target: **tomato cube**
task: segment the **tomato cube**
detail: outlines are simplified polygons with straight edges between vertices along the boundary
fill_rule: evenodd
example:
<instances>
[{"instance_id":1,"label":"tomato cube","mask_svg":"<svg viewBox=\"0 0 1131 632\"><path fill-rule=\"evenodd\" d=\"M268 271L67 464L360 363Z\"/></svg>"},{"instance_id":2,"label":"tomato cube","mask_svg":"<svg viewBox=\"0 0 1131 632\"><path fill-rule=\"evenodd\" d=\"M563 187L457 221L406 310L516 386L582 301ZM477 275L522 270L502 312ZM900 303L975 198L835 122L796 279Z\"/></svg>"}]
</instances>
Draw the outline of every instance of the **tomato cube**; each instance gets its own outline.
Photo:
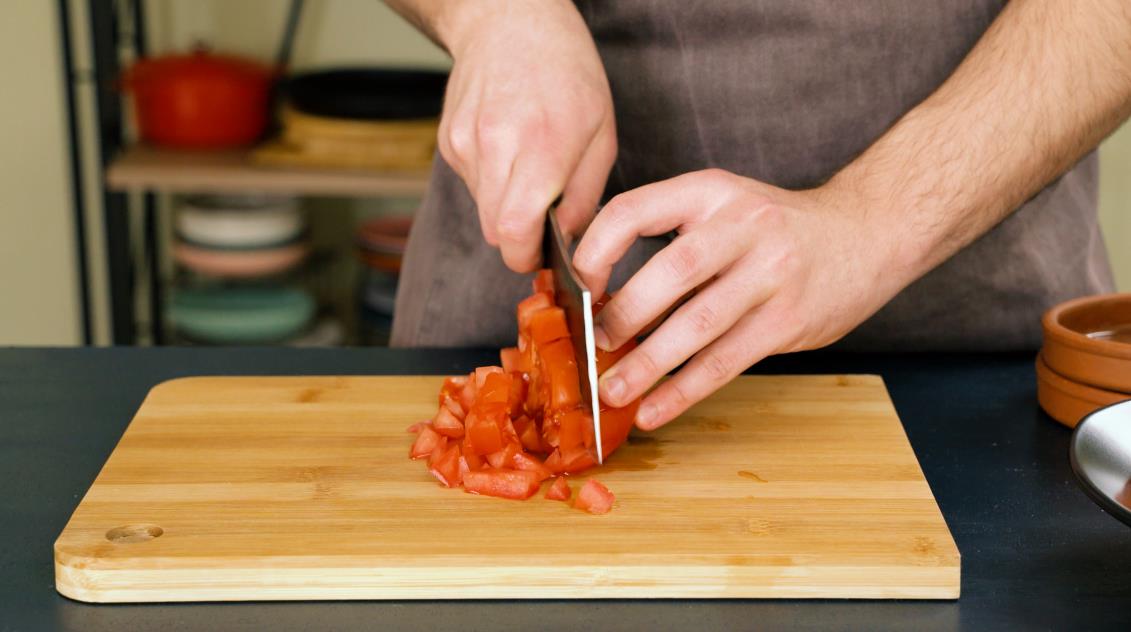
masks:
<instances>
[{"instance_id":1,"label":"tomato cube","mask_svg":"<svg viewBox=\"0 0 1131 632\"><path fill-rule=\"evenodd\" d=\"M410 451L410 458L417 459L430 456L433 451L443 437L432 429L431 424L427 424L420 428Z\"/></svg>"},{"instance_id":2,"label":"tomato cube","mask_svg":"<svg viewBox=\"0 0 1131 632\"><path fill-rule=\"evenodd\" d=\"M436 432L447 437L454 438L461 438L464 434L464 426L461 420L456 417L447 407L441 407L438 412L433 422L433 427Z\"/></svg>"},{"instance_id":3,"label":"tomato cube","mask_svg":"<svg viewBox=\"0 0 1131 632\"><path fill-rule=\"evenodd\" d=\"M506 404L479 404L469 412L465 425L465 432L469 438L469 442L474 452L480 455L485 455L501 450L504 446L502 431L502 421L507 418Z\"/></svg>"},{"instance_id":4,"label":"tomato cube","mask_svg":"<svg viewBox=\"0 0 1131 632\"><path fill-rule=\"evenodd\" d=\"M440 457L430 464L430 472L440 483L446 487L455 487L460 485L462 480L460 469L460 464L462 460L459 445L453 443L444 450Z\"/></svg>"},{"instance_id":5,"label":"tomato cube","mask_svg":"<svg viewBox=\"0 0 1131 632\"><path fill-rule=\"evenodd\" d=\"M580 402L580 390L577 364L572 344L569 339L565 338L553 342L541 349L541 359L544 373L548 379L550 394L550 407L554 410L569 410L577 407Z\"/></svg>"},{"instance_id":6,"label":"tomato cube","mask_svg":"<svg viewBox=\"0 0 1131 632\"><path fill-rule=\"evenodd\" d=\"M567 411L560 416L560 423L558 435L558 447L564 451L584 445L584 440L587 426L592 434L592 415L588 412L579 408Z\"/></svg>"},{"instance_id":7,"label":"tomato cube","mask_svg":"<svg viewBox=\"0 0 1131 632\"><path fill-rule=\"evenodd\" d=\"M532 284L533 290L535 292L548 292L552 293L554 291L553 278L553 270L546 268L548 269L542 269L537 272Z\"/></svg>"},{"instance_id":8,"label":"tomato cube","mask_svg":"<svg viewBox=\"0 0 1131 632\"><path fill-rule=\"evenodd\" d=\"M514 469L524 471L529 471L537 473L542 481L550 477L554 474L544 464L533 457L523 452L519 451L511 457L511 463Z\"/></svg>"},{"instance_id":9,"label":"tomato cube","mask_svg":"<svg viewBox=\"0 0 1131 632\"><path fill-rule=\"evenodd\" d=\"M523 300L518 304L517 313L518 328L520 332L528 332L530 327L530 322L534 314L544 309L549 308L554 306L554 301L551 294L547 292L539 292Z\"/></svg>"},{"instance_id":10,"label":"tomato cube","mask_svg":"<svg viewBox=\"0 0 1131 632\"><path fill-rule=\"evenodd\" d=\"M492 372L485 377L483 382L478 388L477 399L477 403L482 404L506 404L510 401L511 382L512 380L510 374L504 373L500 368L499 372Z\"/></svg>"},{"instance_id":11,"label":"tomato cube","mask_svg":"<svg viewBox=\"0 0 1131 632\"><path fill-rule=\"evenodd\" d=\"M508 373L520 373L525 371L525 361L522 352L516 347L507 347L500 350L500 359L503 370Z\"/></svg>"},{"instance_id":12,"label":"tomato cube","mask_svg":"<svg viewBox=\"0 0 1131 632\"><path fill-rule=\"evenodd\" d=\"M563 338L569 338L569 331L564 310L558 306L541 310L532 315L530 323L530 333L532 341L537 345L541 346Z\"/></svg>"},{"instance_id":13,"label":"tomato cube","mask_svg":"<svg viewBox=\"0 0 1131 632\"><path fill-rule=\"evenodd\" d=\"M581 488L574 503L574 507L592 514L604 514L611 510L615 497L606 487L595 479L589 479Z\"/></svg>"},{"instance_id":14,"label":"tomato cube","mask_svg":"<svg viewBox=\"0 0 1131 632\"><path fill-rule=\"evenodd\" d=\"M566 501L570 498L572 492L565 477L558 476L546 491L545 498L553 500Z\"/></svg>"},{"instance_id":15,"label":"tomato cube","mask_svg":"<svg viewBox=\"0 0 1131 632\"><path fill-rule=\"evenodd\" d=\"M536 473L527 471L486 469L478 471L470 471L463 477L463 488L469 493L514 499L524 499L528 498L537 492L540 486L540 481Z\"/></svg>"}]
</instances>

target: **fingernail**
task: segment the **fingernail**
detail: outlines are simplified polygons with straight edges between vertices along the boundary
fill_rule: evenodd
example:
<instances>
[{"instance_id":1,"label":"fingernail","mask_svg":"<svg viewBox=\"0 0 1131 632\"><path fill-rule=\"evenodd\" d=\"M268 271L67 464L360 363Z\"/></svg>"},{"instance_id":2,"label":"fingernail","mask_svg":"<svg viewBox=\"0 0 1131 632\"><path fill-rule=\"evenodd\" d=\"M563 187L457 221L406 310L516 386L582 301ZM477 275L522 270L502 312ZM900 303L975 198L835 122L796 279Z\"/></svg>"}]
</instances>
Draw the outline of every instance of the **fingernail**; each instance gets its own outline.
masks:
<instances>
[{"instance_id":1,"label":"fingernail","mask_svg":"<svg viewBox=\"0 0 1131 632\"><path fill-rule=\"evenodd\" d=\"M617 375L607 373L600 380L601 384L604 388L607 398L614 401L608 402L614 404L620 401L625 394L627 389L627 385L625 381Z\"/></svg>"},{"instance_id":2,"label":"fingernail","mask_svg":"<svg viewBox=\"0 0 1131 632\"><path fill-rule=\"evenodd\" d=\"M604 351L612 351L609 336L601 326L597 325L594 329L594 339L597 347Z\"/></svg>"},{"instance_id":3,"label":"fingernail","mask_svg":"<svg viewBox=\"0 0 1131 632\"><path fill-rule=\"evenodd\" d=\"M640 407L637 412L635 423L639 428L647 430L651 430L658 417L658 408L653 404L649 403L643 403Z\"/></svg>"}]
</instances>

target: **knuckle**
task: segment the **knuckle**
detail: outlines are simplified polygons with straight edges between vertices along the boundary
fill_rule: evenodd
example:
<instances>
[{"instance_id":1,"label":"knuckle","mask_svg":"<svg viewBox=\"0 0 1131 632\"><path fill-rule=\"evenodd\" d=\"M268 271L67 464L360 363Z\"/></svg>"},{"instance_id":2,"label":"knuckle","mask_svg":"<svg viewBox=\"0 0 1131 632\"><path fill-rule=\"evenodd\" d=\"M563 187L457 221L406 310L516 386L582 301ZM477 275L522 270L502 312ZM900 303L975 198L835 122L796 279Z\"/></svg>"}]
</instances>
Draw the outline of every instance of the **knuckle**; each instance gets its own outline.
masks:
<instances>
[{"instance_id":1,"label":"knuckle","mask_svg":"<svg viewBox=\"0 0 1131 632\"><path fill-rule=\"evenodd\" d=\"M660 408L670 410L683 410L692 405L694 402L691 396L681 384L678 380L673 380L667 382L669 395L667 403Z\"/></svg>"},{"instance_id":2,"label":"knuckle","mask_svg":"<svg viewBox=\"0 0 1131 632\"><path fill-rule=\"evenodd\" d=\"M634 309L628 296L622 291L616 298L608 303L601 312L602 325L611 336L618 339L628 334L628 330L631 326Z\"/></svg>"},{"instance_id":3,"label":"knuckle","mask_svg":"<svg viewBox=\"0 0 1131 632\"><path fill-rule=\"evenodd\" d=\"M700 174L703 179L710 185L721 185L730 182L732 175L731 173L721 168L714 167L703 170Z\"/></svg>"},{"instance_id":4,"label":"knuckle","mask_svg":"<svg viewBox=\"0 0 1131 632\"><path fill-rule=\"evenodd\" d=\"M691 283L698 276L702 263L702 258L696 244L687 236L683 236L674 241L667 249L667 254L662 258L667 274L681 286Z\"/></svg>"},{"instance_id":5,"label":"knuckle","mask_svg":"<svg viewBox=\"0 0 1131 632\"><path fill-rule=\"evenodd\" d=\"M716 383L728 380L731 376L732 366L731 362L720 353L714 350L704 350L701 354L699 360L699 364L704 373L711 381Z\"/></svg>"},{"instance_id":6,"label":"knuckle","mask_svg":"<svg viewBox=\"0 0 1131 632\"><path fill-rule=\"evenodd\" d=\"M448 138L447 142L455 159L460 160L465 160L474 154L475 139L475 135L473 127L465 123L457 121L452 124L448 131Z\"/></svg>"},{"instance_id":7,"label":"knuckle","mask_svg":"<svg viewBox=\"0 0 1131 632\"><path fill-rule=\"evenodd\" d=\"M693 307L688 314L688 320L692 331L699 336L704 336L712 334L716 331L720 320L718 313L711 305L704 304Z\"/></svg>"}]
</instances>

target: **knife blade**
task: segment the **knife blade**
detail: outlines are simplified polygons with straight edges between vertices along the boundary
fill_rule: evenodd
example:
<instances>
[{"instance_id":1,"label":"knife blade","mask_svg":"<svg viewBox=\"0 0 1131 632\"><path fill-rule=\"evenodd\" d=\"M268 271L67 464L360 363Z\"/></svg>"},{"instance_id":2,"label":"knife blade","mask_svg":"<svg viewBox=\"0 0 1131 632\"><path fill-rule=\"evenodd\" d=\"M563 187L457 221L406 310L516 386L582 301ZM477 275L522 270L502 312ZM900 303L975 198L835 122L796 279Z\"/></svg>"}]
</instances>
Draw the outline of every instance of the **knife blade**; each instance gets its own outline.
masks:
<instances>
[{"instance_id":1,"label":"knife blade","mask_svg":"<svg viewBox=\"0 0 1131 632\"><path fill-rule=\"evenodd\" d=\"M579 382L582 404L591 410L598 463L603 463L603 449L601 436L600 409L597 391L597 373L592 294L582 281L571 263L572 259L556 216L556 203L547 212L544 234L543 249L544 265L552 270L556 303L564 310L578 364Z\"/></svg>"}]
</instances>

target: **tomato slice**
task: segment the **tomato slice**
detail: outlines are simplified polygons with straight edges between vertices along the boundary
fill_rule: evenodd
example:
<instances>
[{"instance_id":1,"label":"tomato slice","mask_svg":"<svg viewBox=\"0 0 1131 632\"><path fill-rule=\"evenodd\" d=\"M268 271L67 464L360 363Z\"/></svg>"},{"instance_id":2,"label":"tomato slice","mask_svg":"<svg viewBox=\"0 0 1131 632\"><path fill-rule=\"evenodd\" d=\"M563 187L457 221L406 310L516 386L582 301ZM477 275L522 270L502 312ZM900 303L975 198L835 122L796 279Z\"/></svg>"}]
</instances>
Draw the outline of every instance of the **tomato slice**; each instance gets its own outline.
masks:
<instances>
[{"instance_id":1,"label":"tomato slice","mask_svg":"<svg viewBox=\"0 0 1131 632\"><path fill-rule=\"evenodd\" d=\"M553 500L566 501L570 498L572 492L565 477L559 476L554 481L548 488L544 498Z\"/></svg>"},{"instance_id":2,"label":"tomato slice","mask_svg":"<svg viewBox=\"0 0 1131 632\"><path fill-rule=\"evenodd\" d=\"M537 272L532 284L533 290L535 292L548 292L553 293L554 289L553 284L553 274L552 270L547 268L548 269L542 269Z\"/></svg>"},{"instance_id":3,"label":"tomato slice","mask_svg":"<svg viewBox=\"0 0 1131 632\"><path fill-rule=\"evenodd\" d=\"M569 331L564 310L559 307L552 307L535 312L531 317L529 330L532 341L537 345L542 346L563 338L569 338Z\"/></svg>"},{"instance_id":4,"label":"tomato slice","mask_svg":"<svg viewBox=\"0 0 1131 632\"><path fill-rule=\"evenodd\" d=\"M574 503L574 507L592 514L604 514L611 510L615 497L605 486L595 479L589 479L581 488Z\"/></svg>"},{"instance_id":5,"label":"tomato slice","mask_svg":"<svg viewBox=\"0 0 1131 632\"><path fill-rule=\"evenodd\" d=\"M433 427L436 432L447 437L454 438L461 438L464 434L464 426L461 420L454 415L447 407L441 407L438 412L433 422Z\"/></svg>"},{"instance_id":6,"label":"tomato slice","mask_svg":"<svg viewBox=\"0 0 1131 632\"><path fill-rule=\"evenodd\" d=\"M558 447L564 451L579 447L584 445L585 427L592 428L592 415L579 408L564 412L560 417L558 437Z\"/></svg>"},{"instance_id":7,"label":"tomato slice","mask_svg":"<svg viewBox=\"0 0 1131 632\"><path fill-rule=\"evenodd\" d=\"M478 471L470 471L463 477L463 488L469 493L514 499L524 499L528 498L537 492L540 486L540 481L536 472L513 470L486 469Z\"/></svg>"},{"instance_id":8,"label":"tomato slice","mask_svg":"<svg viewBox=\"0 0 1131 632\"><path fill-rule=\"evenodd\" d=\"M500 350L500 360L503 370L508 373L520 373L526 371L524 356L518 347L507 347Z\"/></svg>"},{"instance_id":9,"label":"tomato slice","mask_svg":"<svg viewBox=\"0 0 1131 632\"><path fill-rule=\"evenodd\" d=\"M416 438L410 450L410 458L415 459L423 458L431 455L433 451L443 437L434 430L430 424L426 424L419 429Z\"/></svg>"}]
</instances>

